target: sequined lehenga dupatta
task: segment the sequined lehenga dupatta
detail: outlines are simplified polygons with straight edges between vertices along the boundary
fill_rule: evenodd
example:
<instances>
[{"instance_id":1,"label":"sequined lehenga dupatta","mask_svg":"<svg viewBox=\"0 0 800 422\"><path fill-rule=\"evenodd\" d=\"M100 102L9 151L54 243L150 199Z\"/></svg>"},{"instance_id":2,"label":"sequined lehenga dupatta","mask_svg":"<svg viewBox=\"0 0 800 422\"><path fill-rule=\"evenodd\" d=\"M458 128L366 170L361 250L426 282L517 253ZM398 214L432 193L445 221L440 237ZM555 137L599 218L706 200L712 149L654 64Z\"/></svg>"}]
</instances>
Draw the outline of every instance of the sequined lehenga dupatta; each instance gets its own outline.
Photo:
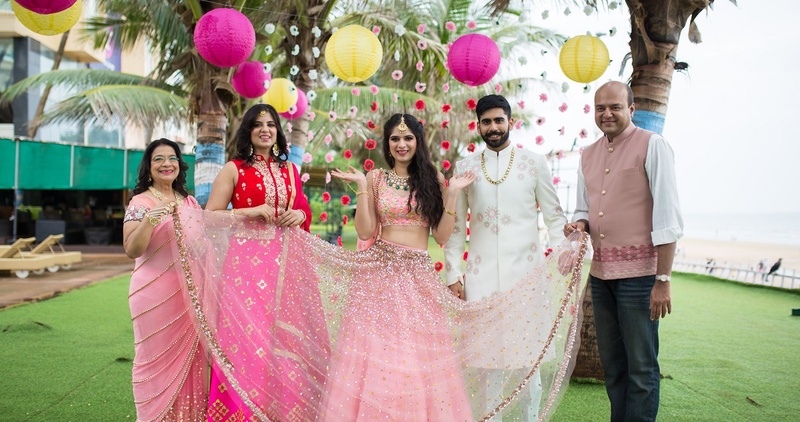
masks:
<instances>
[{"instance_id":1,"label":"sequined lehenga dupatta","mask_svg":"<svg viewBox=\"0 0 800 422\"><path fill-rule=\"evenodd\" d=\"M305 406L302 419L334 419L351 411L383 415L399 420L425 420L454 406L461 407L454 415L470 415L477 420L486 420L516 406L519 393L538 369L543 390L539 415L543 420L551 416L567 382L579 335L577 310L583 288L580 265L587 242L574 237L558 246L542 266L535 269L513 289L476 302L464 302L454 297L441 282L426 254L380 241L366 251L354 252L330 244L297 228L282 229L217 213L181 210L175 224L184 277L194 304L194 318L213 357L252 414L258 420L294 420L273 405L288 393L299 398L298 406ZM226 264L232 259L246 260L248 256L228 256L231 236L259 248L269 248L270 266L256 275L241 270L242 283L266 283L271 278L283 291L272 309L256 309L252 300L231 301L222 285ZM483 393L481 381L487 373L500 374L502 389L487 400L472 400ZM451 386L463 389L469 402L441 397ZM299 375L308 381L301 388L288 391L281 379L292 380ZM274 324L269 327L256 326L264 312L274 312ZM187 239L182 233L203 230L206 238ZM241 364L240 355L246 355L252 364ZM237 342L223 341L233 334ZM290 359L281 362L271 355ZM270 377L280 382L266 383Z\"/></svg>"}]
</instances>

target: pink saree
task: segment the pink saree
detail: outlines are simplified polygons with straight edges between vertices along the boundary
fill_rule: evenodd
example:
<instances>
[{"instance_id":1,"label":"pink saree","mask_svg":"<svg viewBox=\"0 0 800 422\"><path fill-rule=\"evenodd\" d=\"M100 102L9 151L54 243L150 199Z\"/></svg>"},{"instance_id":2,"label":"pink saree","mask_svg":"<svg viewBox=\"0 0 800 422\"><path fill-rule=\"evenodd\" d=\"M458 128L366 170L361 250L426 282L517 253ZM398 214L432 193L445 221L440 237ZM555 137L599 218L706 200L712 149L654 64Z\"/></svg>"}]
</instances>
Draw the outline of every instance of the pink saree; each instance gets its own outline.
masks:
<instances>
[{"instance_id":1,"label":"pink saree","mask_svg":"<svg viewBox=\"0 0 800 422\"><path fill-rule=\"evenodd\" d=\"M154 229L150 242L144 254L136 259L130 282L129 301L133 324L135 347L132 377L134 398L138 421L203 421L207 402L207 362L199 337L192 320L194 313L185 289L181 288L179 256L174 251L175 237L172 219L166 219ZM155 201L144 195L136 195L131 201L126 213L125 221L142 221L145 212L156 205ZM193 197L187 197L180 209L199 210L199 206ZM192 234L186 233L187 239L194 239Z\"/></svg>"},{"instance_id":2,"label":"pink saree","mask_svg":"<svg viewBox=\"0 0 800 422\"><path fill-rule=\"evenodd\" d=\"M470 303L455 298L441 282L426 253L379 240L367 250L355 252L338 247L296 228L282 229L215 213L182 209L176 220L176 251L182 258L182 274L189 289L202 341L253 420L270 421L316 420L344 421L385 419L407 421L449 420L485 420L502 415L519 404L520 392L539 372L543 393L539 408L539 420L547 420L553 413L568 382L579 337L579 305L584 286L581 271L587 240L574 237L557 246L546 260L510 290ZM482 381L489 374L503 386L495 397L478 397ZM273 286L283 286L267 308L254 294L242 295L237 292L272 292ZM287 397L295 398L302 413L288 414L280 410ZM296 389L274 388L273 380L292 380L303 379ZM513 319L515 330L503 333L504 342L497 342L497 331ZM204 231L207 241L192 240L184 234ZM511 350L502 346L510 341L520 346ZM239 420L227 413L218 420ZM238 261L238 270L230 272L230 263ZM260 324L267 315L275 324ZM232 276L233 283L220 283ZM239 299L230 300L233 291Z\"/></svg>"}]
</instances>

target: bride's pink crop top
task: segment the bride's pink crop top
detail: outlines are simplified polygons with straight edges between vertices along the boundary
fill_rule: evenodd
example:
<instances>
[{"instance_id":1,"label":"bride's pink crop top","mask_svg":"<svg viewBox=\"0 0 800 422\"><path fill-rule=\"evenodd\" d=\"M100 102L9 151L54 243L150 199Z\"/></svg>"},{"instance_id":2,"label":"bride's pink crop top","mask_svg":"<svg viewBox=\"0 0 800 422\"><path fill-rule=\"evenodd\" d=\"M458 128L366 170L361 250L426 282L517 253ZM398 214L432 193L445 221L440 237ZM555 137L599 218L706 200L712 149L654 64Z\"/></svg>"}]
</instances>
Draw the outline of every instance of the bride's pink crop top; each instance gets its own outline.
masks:
<instances>
[{"instance_id":1,"label":"bride's pink crop top","mask_svg":"<svg viewBox=\"0 0 800 422\"><path fill-rule=\"evenodd\" d=\"M402 192L407 192L395 189L387 184L387 178L388 170L381 169L376 171L373 182L377 188L377 207L379 222L381 226L419 226L427 228L429 225L424 218L415 212L416 202L413 198L411 204L411 212L408 211L408 197L399 194Z\"/></svg>"}]
</instances>

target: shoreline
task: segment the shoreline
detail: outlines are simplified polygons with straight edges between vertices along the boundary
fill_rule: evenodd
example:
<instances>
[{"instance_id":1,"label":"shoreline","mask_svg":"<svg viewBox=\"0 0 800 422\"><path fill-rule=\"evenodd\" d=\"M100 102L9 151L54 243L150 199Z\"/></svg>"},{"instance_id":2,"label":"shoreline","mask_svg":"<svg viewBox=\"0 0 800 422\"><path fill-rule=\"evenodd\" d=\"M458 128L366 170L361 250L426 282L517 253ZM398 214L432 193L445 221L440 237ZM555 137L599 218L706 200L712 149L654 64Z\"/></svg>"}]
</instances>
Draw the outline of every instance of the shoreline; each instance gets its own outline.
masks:
<instances>
[{"instance_id":1,"label":"shoreline","mask_svg":"<svg viewBox=\"0 0 800 422\"><path fill-rule=\"evenodd\" d=\"M675 262L689 262L706 261L713 258L717 265L729 264L746 265L755 269L760 261L764 260L768 270L779 258L783 258L782 264L779 271L791 274L792 270L800 272L800 245L773 244L733 240L715 240L695 238L681 238L677 243L677 249L675 257Z\"/></svg>"}]
</instances>

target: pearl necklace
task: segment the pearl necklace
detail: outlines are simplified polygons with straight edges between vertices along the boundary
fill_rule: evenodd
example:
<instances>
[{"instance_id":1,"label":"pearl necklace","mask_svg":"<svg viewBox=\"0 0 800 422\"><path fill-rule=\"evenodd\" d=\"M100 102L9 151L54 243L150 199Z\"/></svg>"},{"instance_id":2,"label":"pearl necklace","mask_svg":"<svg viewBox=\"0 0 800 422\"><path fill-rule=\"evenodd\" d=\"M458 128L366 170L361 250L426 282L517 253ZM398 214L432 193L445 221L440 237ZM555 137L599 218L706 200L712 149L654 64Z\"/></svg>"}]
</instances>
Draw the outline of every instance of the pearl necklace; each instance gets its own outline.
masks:
<instances>
[{"instance_id":1,"label":"pearl necklace","mask_svg":"<svg viewBox=\"0 0 800 422\"><path fill-rule=\"evenodd\" d=\"M400 177L393 169L387 171L387 185L397 190L409 191L409 185L408 181L410 176Z\"/></svg>"},{"instance_id":2,"label":"pearl necklace","mask_svg":"<svg viewBox=\"0 0 800 422\"><path fill-rule=\"evenodd\" d=\"M496 181L492 179L489 175L485 165L484 153L481 154L481 167L484 175L488 182L495 185L498 185L502 183L506 180L510 173L515 156L514 147L511 147L511 154L509 163L505 172L501 179Z\"/></svg>"}]
</instances>

